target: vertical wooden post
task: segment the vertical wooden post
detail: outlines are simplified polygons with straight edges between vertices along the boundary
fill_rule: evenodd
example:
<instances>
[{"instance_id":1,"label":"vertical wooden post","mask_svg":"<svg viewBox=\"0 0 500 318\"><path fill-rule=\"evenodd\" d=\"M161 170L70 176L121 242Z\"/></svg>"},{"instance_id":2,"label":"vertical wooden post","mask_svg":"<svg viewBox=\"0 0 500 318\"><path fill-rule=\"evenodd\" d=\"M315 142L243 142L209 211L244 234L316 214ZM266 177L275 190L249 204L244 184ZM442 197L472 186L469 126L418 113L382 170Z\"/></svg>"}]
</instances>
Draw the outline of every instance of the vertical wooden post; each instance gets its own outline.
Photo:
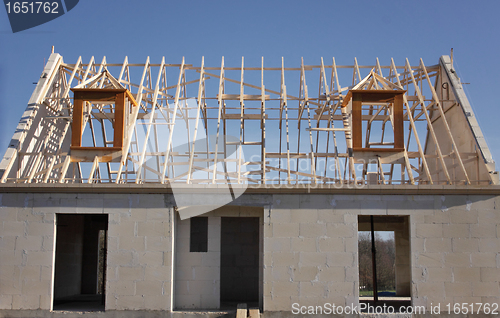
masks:
<instances>
[{"instance_id":1,"label":"vertical wooden post","mask_svg":"<svg viewBox=\"0 0 500 318\"><path fill-rule=\"evenodd\" d=\"M115 111L114 128L113 147L123 147L124 126L125 120L124 122L125 116L124 117L125 109L125 91L116 95L115 102Z\"/></svg>"},{"instance_id":2,"label":"vertical wooden post","mask_svg":"<svg viewBox=\"0 0 500 318\"><path fill-rule=\"evenodd\" d=\"M81 147L82 137L83 110L83 105L84 101L79 96L75 96L73 110L72 134L71 141L71 146L76 147Z\"/></svg>"},{"instance_id":3,"label":"vertical wooden post","mask_svg":"<svg viewBox=\"0 0 500 318\"><path fill-rule=\"evenodd\" d=\"M394 121L394 148L399 149L404 149L404 133L403 128L404 130L403 119L403 94L398 94L394 96L393 109L394 117L393 115Z\"/></svg>"},{"instance_id":4,"label":"vertical wooden post","mask_svg":"<svg viewBox=\"0 0 500 318\"><path fill-rule=\"evenodd\" d=\"M352 100L352 120L353 142L353 147L354 149L358 148L362 148L362 119L361 121L362 115L362 98L361 94L353 93Z\"/></svg>"}]
</instances>

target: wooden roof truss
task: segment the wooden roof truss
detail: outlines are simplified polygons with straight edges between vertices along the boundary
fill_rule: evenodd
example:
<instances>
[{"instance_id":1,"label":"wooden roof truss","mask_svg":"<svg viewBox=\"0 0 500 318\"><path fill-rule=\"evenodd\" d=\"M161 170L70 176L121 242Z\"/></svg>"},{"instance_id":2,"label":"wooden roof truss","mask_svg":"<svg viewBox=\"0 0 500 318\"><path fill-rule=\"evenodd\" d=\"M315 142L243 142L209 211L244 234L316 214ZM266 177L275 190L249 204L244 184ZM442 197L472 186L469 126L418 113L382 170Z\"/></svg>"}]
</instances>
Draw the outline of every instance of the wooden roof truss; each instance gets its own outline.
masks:
<instances>
[{"instance_id":1,"label":"wooden roof truss","mask_svg":"<svg viewBox=\"0 0 500 318\"><path fill-rule=\"evenodd\" d=\"M408 60L397 66L392 58L388 65L380 65L378 58L373 65L359 65L355 58L353 65L337 65L334 57L329 63L321 58L319 65L306 65L302 59L298 66L286 67L283 58L279 67L265 66L263 57L258 65L247 66L243 57L240 66L227 66L223 57L219 66L207 67L203 58L199 67L189 63L168 64L164 57L159 64L153 64L148 57L144 64L131 64L126 57L122 64L108 64L105 57L99 63L92 57L86 65L80 57L75 64L64 63L61 55L52 53L0 166L0 183L160 183L215 184L231 182L238 184L262 184L291 186L301 184L319 185L408 184L498 184L498 177L491 156L448 56L442 56L438 65L426 66L421 59L418 64L411 66ZM122 155L113 162L96 155L86 160L75 160L70 150L73 103L71 88L86 89L128 89L139 106L126 108ZM114 103L90 102L84 113L84 128L87 133L82 138L87 147L113 147ZM390 92L402 97L402 118L395 114L394 100L363 102L361 108L361 122L353 121L353 102L350 97L355 92ZM396 138L394 134L399 119L403 121L403 148L393 149ZM361 125L363 150L353 148L353 126Z\"/></svg>"}]
</instances>

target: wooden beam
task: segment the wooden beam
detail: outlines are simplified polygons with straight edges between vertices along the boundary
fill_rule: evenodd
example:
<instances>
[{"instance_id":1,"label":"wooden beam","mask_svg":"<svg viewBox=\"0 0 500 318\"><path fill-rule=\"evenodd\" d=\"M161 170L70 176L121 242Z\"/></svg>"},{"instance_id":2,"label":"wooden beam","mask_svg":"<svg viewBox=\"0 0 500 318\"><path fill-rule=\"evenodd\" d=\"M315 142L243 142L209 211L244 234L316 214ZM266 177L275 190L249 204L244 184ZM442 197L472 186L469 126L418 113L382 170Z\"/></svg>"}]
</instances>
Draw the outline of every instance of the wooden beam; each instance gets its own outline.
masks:
<instances>
[{"instance_id":1,"label":"wooden beam","mask_svg":"<svg viewBox=\"0 0 500 318\"><path fill-rule=\"evenodd\" d=\"M126 98L125 96L125 92L116 95L115 106L114 134L113 139L113 147L123 147L124 126L125 122L125 102Z\"/></svg>"},{"instance_id":2,"label":"wooden beam","mask_svg":"<svg viewBox=\"0 0 500 318\"><path fill-rule=\"evenodd\" d=\"M393 111L393 115L394 121L393 125L394 131L394 148L404 148L404 133L403 128L404 130L403 119L403 94L398 94L394 96Z\"/></svg>"},{"instance_id":3,"label":"wooden beam","mask_svg":"<svg viewBox=\"0 0 500 318\"><path fill-rule=\"evenodd\" d=\"M204 74L204 57L202 57L200 75L199 79L197 105L198 105L195 123L195 127L194 132L192 143L190 149L189 164L187 177L186 182L188 184L190 183L192 174L195 145L197 139L199 122L200 116L202 109L203 98L204 82L205 79Z\"/></svg>"},{"instance_id":4,"label":"wooden beam","mask_svg":"<svg viewBox=\"0 0 500 318\"><path fill-rule=\"evenodd\" d=\"M407 100L406 99L406 93L403 97L403 103L406 108L406 113L410 122L410 126L413 131L420 156L422 159L422 164L426 175L430 183L433 184L431 175L428 166L425 156L418 134L410 108ZM402 87L396 67L393 59L391 57L391 66L398 84L398 86Z\"/></svg>"},{"instance_id":5,"label":"wooden beam","mask_svg":"<svg viewBox=\"0 0 500 318\"><path fill-rule=\"evenodd\" d=\"M262 183L265 184L266 182L266 171L265 167L266 159L266 140L265 127L266 129L265 122L265 112L266 108L265 99L264 73L264 57L262 57L261 64L261 137L261 150L262 172Z\"/></svg>"},{"instance_id":6,"label":"wooden beam","mask_svg":"<svg viewBox=\"0 0 500 318\"><path fill-rule=\"evenodd\" d=\"M241 303L237 305L237 309L236 318L247 318L247 304L245 303Z\"/></svg>"},{"instance_id":7,"label":"wooden beam","mask_svg":"<svg viewBox=\"0 0 500 318\"><path fill-rule=\"evenodd\" d=\"M420 59L420 64L422 68L423 72L428 83L435 102L438 108L446 131L449 137L452 144L453 149L456 150L457 160L458 158L459 165L466 179L466 184L471 184L470 180L468 176L467 172L463 163L456 144L454 140L453 134L452 134L447 120L441 103L440 102L436 92L433 86L429 77L422 59ZM432 126L432 122L428 124Z\"/></svg>"},{"instance_id":8,"label":"wooden beam","mask_svg":"<svg viewBox=\"0 0 500 318\"><path fill-rule=\"evenodd\" d=\"M249 309L249 313L248 317L251 318L260 318L260 314L259 309L255 308L251 308L253 309Z\"/></svg>"},{"instance_id":9,"label":"wooden beam","mask_svg":"<svg viewBox=\"0 0 500 318\"><path fill-rule=\"evenodd\" d=\"M219 142L220 128L221 119L222 113L222 109L224 101L222 99L223 90L224 82L224 57L222 57L220 71L219 82L218 105L218 114L217 125L216 136L215 153L213 161L212 183L215 184L216 180L217 171L218 151Z\"/></svg>"},{"instance_id":10,"label":"wooden beam","mask_svg":"<svg viewBox=\"0 0 500 318\"><path fill-rule=\"evenodd\" d=\"M442 154L436 135L434 130L432 124L431 120L427 111L424 111L425 116L428 124L427 126L429 130L431 136L434 141L439 158L441 163L442 171L444 173L448 183L452 183L444 160ZM410 70L409 74L410 76L416 92L419 97L419 102L425 109L425 104L421 93L410 66L408 59L406 59L406 63L409 70Z\"/></svg>"},{"instance_id":11,"label":"wooden beam","mask_svg":"<svg viewBox=\"0 0 500 318\"><path fill-rule=\"evenodd\" d=\"M288 110L287 99L286 88L284 74L284 60L282 56L282 73L281 71L282 77L282 104L285 111L285 119L286 135L287 151L286 155L287 161L287 170L286 168L287 176L287 184L291 184L291 179L290 158L290 148L289 127ZM281 154L281 149L279 149L279 153Z\"/></svg>"},{"instance_id":12,"label":"wooden beam","mask_svg":"<svg viewBox=\"0 0 500 318\"><path fill-rule=\"evenodd\" d=\"M244 57L242 56L241 64L240 77L240 129L239 140L240 144L238 148L238 158L239 158L237 170L238 170L238 174L237 181L239 185L242 181L241 177L243 162L243 155L242 145L244 141L244 123L245 115L244 113L245 105L243 97L244 95Z\"/></svg>"},{"instance_id":13,"label":"wooden beam","mask_svg":"<svg viewBox=\"0 0 500 318\"><path fill-rule=\"evenodd\" d=\"M93 163L91 167L88 179L88 183L93 183L94 179L94 175L95 171L98 166L99 162L98 156L95 156L93 162Z\"/></svg>"},{"instance_id":14,"label":"wooden beam","mask_svg":"<svg viewBox=\"0 0 500 318\"><path fill-rule=\"evenodd\" d=\"M81 99L76 99L74 100L73 111L72 128L71 145L75 147L81 147L81 141L83 125L83 107L84 101Z\"/></svg>"},{"instance_id":15,"label":"wooden beam","mask_svg":"<svg viewBox=\"0 0 500 318\"><path fill-rule=\"evenodd\" d=\"M302 114L305 108L309 103L308 91L305 76L305 70L303 60L303 56L301 59L301 68L300 81L299 92L299 96L302 100L302 102L299 102L299 110L298 119L299 123L302 116Z\"/></svg>"},{"instance_id":16,"label":"wooden beam","mask_svg":"<svg viewBox=\"0 0 500 318\"><path fill-rule=\"evenodd\" d=\"M116 178L115 183L119 183L120 181L122 171L127 161L128 156L127 155L129 151L131 145L131 141L133 136L138 114L140 107L134 107L132 112L129 116L129 124L127 128L128 130L125 136L124 143L123 151L122 152L122 156ZM145 63L137 95L137 104L141 105L143 94L144 80L149 67L149 56L148 56Z\"/></svg>"},{"instance_id":17,"label":"wooden beam","mask_svg":"<svg viewBox=\"0 0 500 318\"><path fill-rule=\"evenodd\" d=\"M258 95L238 94L222 94L222 99L225 100L237 100L241 101L242 100L251 100L258 101L263 99L266 100L270 100L270 95L262 94L263 95Z\"/></svg>"},{"instance_id":18,"label":"wooden beam","mask_svg":"<svg viewBox=\"0 0 500 318\"><path fill-rule=\"evenodd\" d=\"M361 119L362 109L362 95L358 94L352 96L352 125L353 145L353 149L364 148L362 144L362 123ZM349 128L345 128L346 130Z\"/></svg>"},{"instance_id":19,"label":"wooden beam","mask_svg":"<svg viewBox=\"0 0 500 318\"><path fill-rule=\"evenodd\" d=\"M61 170L58 182L61 183L65 182L64 181L65 176L67 172L70 162L71 164L71 159L69 155L65 158L62 168L61 169Z\"/></svg>"},{"instance_id":20,"label":"wooden beam","mask_svg":"<svg viewBox=\"0 0 500 318\"><path fill-rule=\"evenodd\" d=\"M161 77L165 62L165 58L162 56L162 61L157 77L153 99L152 108L149 114L149 119L143 144L136 175L136 184L139 184L141 179L140 177L142 169L144 164L146 151L147 150L152 124L155 117L156 104L160 87ZM115 130L115 139L114 146L116 142L116 128ZM115 106L119 103L117 98L117 103ZM119 112L118 108L115 112ZM124 114L124 108L122 112ZM124 123L124 117L122 122ZM174 129L171 126L170 129ZM116 118L115 121L116 123Z\"/></svg>"}]
</instances>

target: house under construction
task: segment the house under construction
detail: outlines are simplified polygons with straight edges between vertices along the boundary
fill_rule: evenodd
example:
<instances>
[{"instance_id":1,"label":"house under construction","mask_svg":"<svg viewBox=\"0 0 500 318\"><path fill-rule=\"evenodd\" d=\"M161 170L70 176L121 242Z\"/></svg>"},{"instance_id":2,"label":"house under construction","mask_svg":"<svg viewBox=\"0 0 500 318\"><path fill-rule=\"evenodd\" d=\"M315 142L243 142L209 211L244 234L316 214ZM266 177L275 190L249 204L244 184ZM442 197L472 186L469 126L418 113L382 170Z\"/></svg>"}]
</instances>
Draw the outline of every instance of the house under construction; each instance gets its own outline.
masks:
<instances>
[{"instance_id":1,"label":"house under construction","mask_svg":"<svg viewBox=\"0 0 500 318\"><path fill-rule=\"evenodd\" d=\"M429 312L438 304L444 313L449 303L496 304L500 303L500 190L498 172L450 57L443 55L435 65L400 63L380 64L377 58L372 65L337 65L335 59L320 59L317 64L289 63L266 67L263 58L259 66L233 65L205 65L203 59L194 64L146 60L144 64L108 63L106 59L66 63L61 55L52 52L0 165L0 312L15 316L34 310L41 316L57 316L61 310L100 310L99 317L124 309L146 315L162 311L175 313L197 310L221 311L247 303L249 316L293 314L295 309L328 303L345 308L370 301L375 305L391 302ZM365 300L359 297L358 233L362 231L393 231L396 251L395 272L396 297ZM246 315L241 305L238 314Z\"/></svg>"}]
</instances>

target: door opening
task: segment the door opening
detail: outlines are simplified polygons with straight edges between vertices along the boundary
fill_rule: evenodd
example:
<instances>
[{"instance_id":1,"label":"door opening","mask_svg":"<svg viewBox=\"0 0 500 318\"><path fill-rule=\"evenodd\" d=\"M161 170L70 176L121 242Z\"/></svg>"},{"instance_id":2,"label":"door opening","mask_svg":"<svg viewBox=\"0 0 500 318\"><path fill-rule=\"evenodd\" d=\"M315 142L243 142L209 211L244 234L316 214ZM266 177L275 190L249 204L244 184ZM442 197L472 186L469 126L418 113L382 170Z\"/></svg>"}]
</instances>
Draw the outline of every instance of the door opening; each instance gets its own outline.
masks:
<instances>
[{"instance_id":1,"label":"door opening","mask_svg":"<svg viewBox=\"0 0 500 318\"><path fill-rule=\"evenodd\" d=\"M105 291L108 214L56 214L57 227L56 232L55 269L53 303L53 310L98 311L103 311L105 307Z\"/></svg>"},{"instance_id":2,"label":"door opening","mask_svg":"<svg viewBox=\"0 0 500 318\"><path fill-rule=\"evenodd\" d=\"M221 266L220 297L221 307L231 306L243 302L255 307L259 306L259 217L221 217Z\"/></svg>"}]
</instances>

